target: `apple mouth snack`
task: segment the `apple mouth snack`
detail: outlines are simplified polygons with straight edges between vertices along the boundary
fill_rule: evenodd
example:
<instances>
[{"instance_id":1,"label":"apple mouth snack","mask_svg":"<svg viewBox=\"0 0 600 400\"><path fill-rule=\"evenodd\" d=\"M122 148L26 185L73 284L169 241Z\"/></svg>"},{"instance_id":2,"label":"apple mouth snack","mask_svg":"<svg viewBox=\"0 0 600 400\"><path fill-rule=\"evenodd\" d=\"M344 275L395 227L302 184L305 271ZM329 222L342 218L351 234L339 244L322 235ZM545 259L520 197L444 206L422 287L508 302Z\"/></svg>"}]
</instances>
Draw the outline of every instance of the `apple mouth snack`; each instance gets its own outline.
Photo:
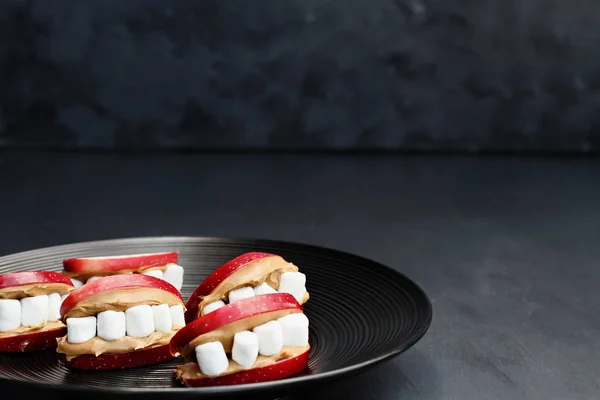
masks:
<instances>
[{"instance_id":1,"label":"apple mouth snack","mask_svg":"<svg viewBox=\"0 0 600 400\"><path fill-rule=\"evenodd\" d=\"M57 351L68 367L76 369L88 369L99 370L120 369L155 364L175 357L170 352L169 343L174 334L185 325L184 316L185 309L179 291L166 281L150 276L139 274L109 276L89 283L74 291L66 297L60 309L60 314L67 327L67 334L57 340L58 344Z\"/></svg>"},{"instance_id":2,"label":"apple mouth snack","mask_svg":"<svg viewBox=\"0 0 600 400\"><path fill-rule=\"evenodd\" d=\"M0 352L19 352L43 350L56 347L56 338L65 334L67 328L60 320L60 309L62 301L69 293L75 289L70 280L66 275L57 272L43 271L7 273L0 275Z\"/></svg>"},{"instance_id":3,"label":"apple mouth snack","mask_svg":"<svg viewBox=\"0 0 600 400\"><path fill-rule=\"evenodd\" d=\"M286 293L293 295L297 302L301 305L308 301L309 295L306 289L306 276L298 270L297 266L285 260L280 256L273 254L258 252L250 252L241 255L225 263L205 279L196 289L186 303L186 322L190 322L201 316L209 313L229 303L234 303L243 299L263 294Z\"/></svg>"},{"instance_id":4,"label":"apple mouth snack","mask_svg":"<svg viewBox=\"0 0 600 400\"><path fill-rule=\"evenodd\" d=\"M275 293L259 295L228 304L193 321L174 335L170 343L171 354L181 354L188 363L179 366L174 372L176 379L188 387L216 386L263 382L277 380L299 373L307 367L310 353L309 336L309 320L303 313L303 308L290 293Z\"/></svg>"},{"instance_id":5,"label":"apple mouth snack","mask_svg":"<svg viewBox=\"0 0 600 400\"><path fill-rule=\"evenodd\" d=\"M99 257L77 258L68 259L63 261L64 274L70 277L75 287L78 288L85 284L106 276L121 274L140 274L147 275L162 279L168 282L172 285L179 291L181 291L184 271L182 267L178 265L178 252L166 252L162 253L136 254L116 256Z\"/></svg>"}]
</instances>

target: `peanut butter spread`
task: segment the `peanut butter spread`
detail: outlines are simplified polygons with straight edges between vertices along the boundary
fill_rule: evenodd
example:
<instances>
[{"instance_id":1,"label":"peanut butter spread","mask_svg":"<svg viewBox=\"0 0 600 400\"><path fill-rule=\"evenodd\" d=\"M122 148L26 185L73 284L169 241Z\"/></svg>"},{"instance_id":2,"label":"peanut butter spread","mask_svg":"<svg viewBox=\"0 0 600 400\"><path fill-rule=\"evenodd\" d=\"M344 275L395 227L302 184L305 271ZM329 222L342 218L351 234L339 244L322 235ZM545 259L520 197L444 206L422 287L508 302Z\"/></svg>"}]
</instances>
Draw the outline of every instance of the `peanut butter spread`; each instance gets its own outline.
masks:
<instances>
[{"instance_id":1,"label":"peanut butter spread","mask_svg":"<svg viewBox=\"0 0 600 400\"><path fill-rule=\"evenodd\" d=\"M63 271L61 272L71 278L85 282L92 277L100 277L116 275L122 274L123 275L138 273L156 270L159 270L163 272L167 269L167 265L161 266L139 269L140 268L133 269L111 270L100 271L84 272L79 272Z\"/></svg>"},{"instance_id":2,"label":"peanut butter spread","mask_svg":"<svg viewBox=\"0 0 600 400\"><path fill-rule=\"evenodd\" d=\"M250 330L257 326L293 313L300 313L303 311L296 309L285 309L261 314L246 318L227 324L222 327L203 334L197 337L189 343L182 349L181 354L186 360L196 361L195 347L201 344L214 341L220 341L226 352L230 352L232 348L233 344L234 335L238 332Z\"/></svg>"},{"instance_id":3,"label":"peanut butter spread","mask_svg":"<svg viewBox=\"0 0 600 400\"><path fill-rule=\"evenodd\" d=\"M42 283L34 283L16 286L13 286L0 289L0 299L15 299L19 300L26 297L30 297L50 294L53 293L58 293L62 295L69 293L76 289L72 286L64 283L46 282Z\"/></svg>"},{"instance_id":4,"label":"peanut butter spread","mask_svg":"<svg viewBox=\"0 0 600 400\"><path fill-rule=\"evenodd\" d=\"M140 288L130 288L126 289L120 288L113 290L103 291L80 302L65 314L64 319L74 317L83 317L96 315L100 312L109 310L118 311L124 311L129 308L139 305L153 305L166 304L170 306L178 305L182 305L181 299L175 295L164 290L146 287Z\"/></svg>"},{"instance_id":5,"label":"peanut butter spread","mask_svg":"<svg viewBox=\"0 0 600 400\"><path fill-rule=\"evenodd\" d=\"M145 337L134 337L126 336L120 339L112 341L107 341L97 336L83 343L69 343L66 336L57 339L58 346L56 352L65 354L68 361L77 356L87 354L91 354L97 356L108 353L112 354L124 353L159 345L164 345L169 343L172 337L180 328L175 328L172 333L155 332Z\"/></svg>"},{"instance_id":6,"label":"peanut butter spread","mask_svg":"<svg viewBox=\"0 0 600 400\"><path fill-rule=\"evenodd\" d=\"M291 347L287 346L283 348L280 354L272 356L265 356L259 355L252 367L252 369L264 367L279 361L295 357L311 349L309 345L307 346L297 347ZM211 378L208 376L203 374L197 363L187 363L177 367L175 371L175 375L178 380L183 380L205 378ZM228 375L242 371L247 369L231 360L230 359L228 368L224 373L218 376L223 376Z\"/></svg>"},{"instance_id":7,"label":"peanut butter spread","mask_svg":"<svg viewBox=\"0 0 600 400\"><path fill-rule=\"evenodd\" d=\"M48 331L65 327L63 323L59 321L52 322L47 322L44 326L38 327L32 327L20 326L17 328L4 332L0 332L0 338L3 338L12 336L16 336L22 334L34 333L37 332Z\"/></svg>"},{"instance_id":8,"label":"peanut butter spread","mask_svg":"<svg viewBox=\"0 0 600 400\"><path fill-rule=\"evenodd\" d=\"M216 301L221 300L227 302L229 293L233 290L246 286L255 287L265 282L275 290L279 287L279 282L281 275L286 272L298 272L298 267L279 256L273 256L250 262L237 270L221 282L209 295L202 297L198 307L197 317L201 316L205 306ZM310 298L306 292L301 304L303 304Z\"/></svg>"}]
</instances>

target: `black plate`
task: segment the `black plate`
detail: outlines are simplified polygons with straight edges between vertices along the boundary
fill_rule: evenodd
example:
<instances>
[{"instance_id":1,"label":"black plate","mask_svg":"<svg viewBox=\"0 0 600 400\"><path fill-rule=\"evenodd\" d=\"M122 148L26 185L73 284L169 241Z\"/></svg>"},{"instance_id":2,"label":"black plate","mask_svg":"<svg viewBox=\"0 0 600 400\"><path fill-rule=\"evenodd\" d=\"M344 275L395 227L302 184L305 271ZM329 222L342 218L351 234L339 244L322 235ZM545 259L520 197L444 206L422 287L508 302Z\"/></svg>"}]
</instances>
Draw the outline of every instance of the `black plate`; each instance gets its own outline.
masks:
<instances>
[{"instance_id":1,"label":"black plate","mask_svg":"<svg viewBox=\"0 0 600 400\"><path fill-rule=\"evenodd\" d=\"M278 254L297 265L307 277L307 287L312 298L305 306L305 312L310 320L310 334L311 354L308 370L297 376L274 382L224 387L188 389L180 386L172 377L172 369L180 363L180 359L153 366L126 370L102 372L74 372L56 363L55 351L21 354L0 354L0 387L16 386L22 395L39 393L82 396L86 392L100 391L112 395L124 394L130 397L155 397L174 394L180 397L202 397L206 395L264 394L275 395L288 394L307 384L351 375L401 353L416 343L427 332L432 316L431 303L424 292L404 275L373 261L346 253L314 246L268 240L174 237L124 239L79 243L24 252L0 258L0 273L40 269L60 271L65 258L165 251L180 251L180 263L185 270L182 294L185 300L202 280L223 263L244 252L261 251Z\"/></svg>"}]
</instances>

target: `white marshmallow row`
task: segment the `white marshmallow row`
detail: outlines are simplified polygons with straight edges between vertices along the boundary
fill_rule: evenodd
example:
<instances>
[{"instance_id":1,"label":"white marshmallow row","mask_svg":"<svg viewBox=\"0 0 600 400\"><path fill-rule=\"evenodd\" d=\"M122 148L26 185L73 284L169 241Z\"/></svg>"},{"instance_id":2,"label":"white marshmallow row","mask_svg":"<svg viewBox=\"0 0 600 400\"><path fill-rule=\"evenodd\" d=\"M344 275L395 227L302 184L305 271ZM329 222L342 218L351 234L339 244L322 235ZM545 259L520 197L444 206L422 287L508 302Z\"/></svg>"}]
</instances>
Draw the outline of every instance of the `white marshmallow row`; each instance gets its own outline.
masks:
<instances>
[{"instance_id":1,"label":"white marshmallow row","mask_svg":"<svg viewBox=\"0 0 600 400\"><path fill-rule=\"evenodd\" d=\"M155 332L171 333L174 327L185 327L184 313L182 304L169 307L166 303L154 306L146 305L135 306L121 312L110 310L101 312L94 316L74 318L67 318L67 341L71 343L83 343L97 336L107 341L112 341L124 338L125 336L136 337L145 337Z\"/></svg>"},{"instance_id":2,"label":"white marshmallow row","mask_svg":"<svg viewBox=\"0 0 600 400\"><path fill-rule=\"evenodd\" d=\"M160 270L151 270L146 272L142 272L142 274L155 277L166 281L172 285L178 290L181 291L183 282L184 268L176 264L170 263L172 264L168 264L166 269L164 272ZM75 288L78 288L84 285L84 282L76 279L71 278L71 281ZM89 278L85 283L89 283L94 281L103 277L104 276L93 276Z\"/></svg>"},{"instance_id":3,"label":"white marshmallow row","mask_svg":"<svg viewBox=\"0 0 600 400\"><path fill-rule=\"evenodd\" d=\"M305 274L298 272L286 272L281 275L278 290L274 289L265 282L253 288L248 286L233 290L229 293L228 298L230 304L241 300L263 294L280 293L288 293L294 296L297 301L301 302L306 292L306 278ZM219 308L223 307L226 303L220 300L204 306L203 314L207 314Z\"/></svg>"},{"instance_id":4,"label":"white marshmallow row","mask_svg":"<svg viewBox=\"0 0 600 400\"><path fill-rule=\"evenodd\" d=\"M60 318L60 307L66 295L62 296L58 293L50 293L52 294L29 297L24 298L20 300L12 299L0 299L0 332L6 332L22 326L30 328L41 327L50 322L58 321Z\"/></svg>"},{"instance_id":5,"label":"white marshmallow row","mask_svg":"<svg viewBox=\"0 0 600 400\"><path fill-rule=\"evenodd\" d=\"M252 331L243 331L235 334L230 358L245 369L251 369L259 354L265 356L271 356L279 354L284 346L306 346L309 342L309 320L303 313L294 313L255 327ZM222 374L229 368L229 361L221 342L215 341L196 346L195 352L200 371L205 375L214 377Z\"/></svg>"}]
</instances>

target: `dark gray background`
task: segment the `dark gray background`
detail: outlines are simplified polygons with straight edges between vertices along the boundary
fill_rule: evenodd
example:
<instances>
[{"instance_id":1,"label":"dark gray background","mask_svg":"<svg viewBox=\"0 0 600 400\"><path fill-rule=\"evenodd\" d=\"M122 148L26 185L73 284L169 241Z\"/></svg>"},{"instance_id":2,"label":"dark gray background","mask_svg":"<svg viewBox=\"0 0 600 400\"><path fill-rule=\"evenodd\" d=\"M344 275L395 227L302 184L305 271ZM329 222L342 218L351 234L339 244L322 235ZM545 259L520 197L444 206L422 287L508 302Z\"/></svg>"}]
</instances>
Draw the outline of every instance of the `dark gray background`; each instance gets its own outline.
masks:
<instances>
[{"instance_id":1,"label":"dark gray background","mask_svg":"<svg viewBox=\"0 0 600 400\"><path fill-rule=\"evenodd\" d=\"M135 156L62 154L58 155L0 155L0 254L80 241L125 237L169 235L205 235L259 237L305 242L344 250L377 260L402 272L422 286L432 300L434 315L431 328L422 340L404 354L367 373L295 399L374 400L598 400L600 396L600 291L599 244L600 164L595 160L565 160L413 157L232 155L228 156L156 155Z\"/></svg>"},{"instance_id":2,"label":"dark gray background","mask_svg":"<svg viewBox=\"0 0 600 400\"><path fill-rule=\"evenodd\" d=\"M0 9L0 147L37 146L64 148L280 148L348 149L352 148L478 150L566 150L581 152L600 149L600 13L594 0L259 0L128 0L1 0Z\"/></svg>"}]
</instances>

